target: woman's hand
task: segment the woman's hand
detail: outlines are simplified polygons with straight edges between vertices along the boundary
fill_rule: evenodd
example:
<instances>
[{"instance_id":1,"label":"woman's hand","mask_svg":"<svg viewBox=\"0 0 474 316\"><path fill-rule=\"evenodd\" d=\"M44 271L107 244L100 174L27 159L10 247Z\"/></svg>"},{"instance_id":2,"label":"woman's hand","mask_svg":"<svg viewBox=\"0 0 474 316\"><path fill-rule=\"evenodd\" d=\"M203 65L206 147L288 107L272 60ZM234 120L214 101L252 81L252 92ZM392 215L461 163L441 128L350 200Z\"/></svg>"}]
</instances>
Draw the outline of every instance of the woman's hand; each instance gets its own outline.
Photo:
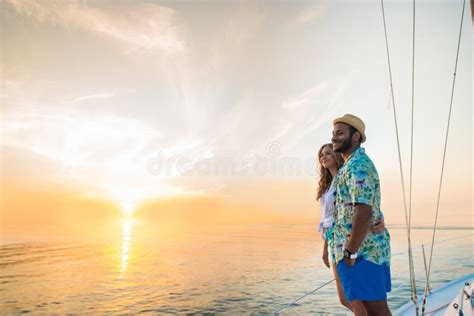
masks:
<instances>
[{"instance_id":1,"label":"woman's hand","mask_svg":"<svg viewBox=\"0 0 474 316\"><path fill-rule=\"evenodd\" d=\"M327 241L325 240L323 248L322 257L322 259L325 265L329 268L330 268L330 266L328 256Z\"/></svg>"},{"instance_id":2,"label":"woman's hand","mask_svg":"<svg viewBox=\"0 0 474 316\"><path fill-rule=\"evenodd\" d=\"M384 218L382 216L378 218L377 222L373 225L372 225L371 229L372 233L376 234L379 233L383 232L385 228Z\"/></svg>"}]
</instances>

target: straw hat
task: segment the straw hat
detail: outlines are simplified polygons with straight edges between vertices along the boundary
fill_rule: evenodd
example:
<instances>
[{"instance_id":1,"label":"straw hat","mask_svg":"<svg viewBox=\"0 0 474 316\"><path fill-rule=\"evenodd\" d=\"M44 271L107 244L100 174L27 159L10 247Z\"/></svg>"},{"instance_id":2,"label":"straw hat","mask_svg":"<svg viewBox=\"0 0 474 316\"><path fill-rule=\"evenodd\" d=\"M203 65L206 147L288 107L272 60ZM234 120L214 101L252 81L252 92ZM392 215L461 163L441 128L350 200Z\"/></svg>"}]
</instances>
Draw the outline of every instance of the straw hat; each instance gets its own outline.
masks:
<instances>
[{"instance_id":1,"label":"straw hat","mask_svg":"<svg viewBox=\"0 0 474 316\"><path fill-rule=\"evenodd\" d=\"M366 141L365 129L365 125L363 121L359 118L353 115L349 114L345 114L344 116L337 118L333 120L333 125L337 124L338 123L344 123L349 125L353 127L361 134L362 138L361 143L362 143Z\"/></svg>"}]
</instances>

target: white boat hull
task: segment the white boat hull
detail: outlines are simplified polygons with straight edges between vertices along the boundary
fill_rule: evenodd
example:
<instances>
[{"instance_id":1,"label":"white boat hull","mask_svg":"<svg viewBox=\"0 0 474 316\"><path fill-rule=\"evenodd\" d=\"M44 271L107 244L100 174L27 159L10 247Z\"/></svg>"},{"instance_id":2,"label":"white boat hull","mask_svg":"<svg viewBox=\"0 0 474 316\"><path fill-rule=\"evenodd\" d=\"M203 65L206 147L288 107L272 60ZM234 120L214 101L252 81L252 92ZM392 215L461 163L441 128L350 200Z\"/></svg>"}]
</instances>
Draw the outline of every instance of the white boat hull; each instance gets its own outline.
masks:
<instances>
[{"instance_id":1,"label":"white boat hull","mask_svg":"<svg viewBox=\"0 0 474 316\"><path fill-rule=\"evenodd\" d=\"M474 273L472 273L450 282L437 289L433 290L431 294L427 297L427 301L424 315L436 316L441 315L463 315L468 316L472 315L473 306L472 308L473 301L472 298L472 285L474 282ZM400 308L393 314L399 316L411 316L416 315L415 305L411 302L409 302ZM468 288L469 298L464 297L461 305L459 297L461 290ZM419 315L421 315L422 297L419 300ZM464 309L463 314L459 313L460 306ZM454 309L455 305L452 304L458 304L458 309ZM467 283L471 284L468 286L464 285Z\"/></svg>"}]
</instances>

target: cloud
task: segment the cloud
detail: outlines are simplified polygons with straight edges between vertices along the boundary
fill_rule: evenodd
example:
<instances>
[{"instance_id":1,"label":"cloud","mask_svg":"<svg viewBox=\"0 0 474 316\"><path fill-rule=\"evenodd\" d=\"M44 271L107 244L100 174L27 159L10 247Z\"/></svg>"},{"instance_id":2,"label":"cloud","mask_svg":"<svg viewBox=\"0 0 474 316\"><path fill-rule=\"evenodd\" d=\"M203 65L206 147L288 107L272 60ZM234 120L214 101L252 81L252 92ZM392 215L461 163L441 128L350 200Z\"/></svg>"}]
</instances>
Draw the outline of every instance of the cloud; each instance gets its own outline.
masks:
<instances>
[{"instance_id":1,"label":"cloud","mask_svg":"<svg viewBox=\"0 0 474 316\"><path fill-rule=\"evenodd\" d=\"M352 77L352 72L345 76L342 80L335 80L319 82L315 84L311 87L283 101L280 106L281 110L280 117L282 117L278 125L280 128L273 138L273 140L278 140L283 146L285 151L291 152L292 148L298 144L303 139L328 122L336 115L338 108L342 105L342 101L348 84ZM330 135L330 130L327 134Z\"/></svg>"},{"instance_id":2,"label":"cloud","mask_svg":"<svg viewBox=\"0 0 474 316\"><path fill-rule=\"evenodd\" d=\"M256 38L256 34L262 26L265 20L265 13L260 9L253 7L249 8L244 6L232 12L226 17L226 21L219 28L211 38L209 46L210 62L213 67L218 69L226 66L230 63L234 63L239 60L245 59L248 52L248 47L253 44L252 40Z\"/></svg>"},{"instance_id":3,"label":"cloud","mask_svg":"<svg viewBox=\"0 0 474 316\"><path fill-rule=\"evenodd\" d=\"M327 12L327 7L320 3L304 9L299 12L295 18L295 22L305 24L315 22L321 19Z\"/></svg>"},{"instance_id":4,"label":"cloud","mask_svg":"<svg viewBox=\"0 0 474 316\"><path fill-rule=\"evenodd\" d=\"M136 89L123 89L123 90L115 92L101 92L90 94L85 95L77 97L76 97L69 103L80 103L80 102L92 100L97 99L107 99L111 98L118 97L134 93L136 92Z\"/></svg>"},{"instance_id":5,"label":"cloud","mask_svg":"<svg viewBox=\"0 0 474 316\"><path fill-rule=\"evenodd\" d=\"M42 109L40 113L32 111L28 113L10 110L2 115L2 131L1 146L16 148L46 158L55 164L56 170L49 176L79 181L107 189L117 189L119 184L128 185L137 185L146 183L145 177L147 176L146 163L148 155L154 149L154 145L164 137L158 130L135 119L113 115L92 116L83 111L64 111ZM156 183L149 188L158 189L160 184ZM34 160L29 163L34 165Z\"/></svg>"},{"instance_id":6,"label":"cloud","mask_svg":"<svg viewBox=\"0 0 474 316\"><path fill-rule=\"evenodd\" d=\"M40 113L33 111L29 113L11 110L3 114L2 123L2 145L18 147L66 164L77 162L92 163L111 161L106 158L101 160L99 155L94 159L87 160L86 157L93 158L96 151L106 152L116 159L123 155L124 149L128 155L140 153L144 146L142 139L162 138L161 133L137 120L129 118L109 115L96 118L90 117L85 113L78 111L65 111L61 112L43 109Z\"/></svg>"},{"instance_id":7,"label":"cloud","mask_svg":"<svg viewBox=\"0 0 474 316\"><path fill-rule=\"evenodd\" d=\"M297 96L283 102L281 108L289 110L295 110L312 102L314 103L314 99L321 95L327 88L327 83L323 82L317 84L311 88L303 92Z\"/></svg>"},{"instance_id":8,"label":"cloud","mask_svg":"<svg viewBox=\"0 0 474 316\"><path fill-rule=\"evenodd\" d=\"M126 45L127 51L151 52L155 51L174 52L183 52L186 47L184 41L180 36L179 26L176 24L177 12L170 8L151 3L144 3L124 2L109 4L102 4L102 8L98 7L101 3L96 1L95 7L80 1L44 1L40 2L32 0L6 0L19 13L31 17L41 23L47 23L68 28L76 28L100 34L118 41Z\"/></svg>"},{"instance_id":9,"label":"cloud","mask_svg":"<svg viewBox=\"0 0 474 316\"><path fill-rule=\"evenodd\" d=\"M83 97L78 97L72 100L71 103L75 103L88 100L100 98L101 99L114 97L115 95L115 94L107 92L103 92L105 93L100 93L91 95L81 96Z\"/></svg>"},{"instance_id":10,"label":"cloud","mask_svg":"<svg viewBox=\"0 0 474 316\"><path fill-rule=\"evenodd\" d=\"M165 173L155 176L148 168L149 161L158 150L166 154L166 158L181 157L197 158L209 156L210 150L206 145L195 140L177 139L169 142L161 131L139 119L109 114L92 115L87 111L75 109L62 110L42 108L40 112L33 110L28 112L11 109L3 113L1 129L1 150L16 150L23 157L21 169L27 167L35 168L37 159L47 162L49 173L41 181L45 183L52 179L66 180L85 185L88 189L88 193L99 194L102 198L106 197L118 203L128 204L141 202L148 199L166 195L188 194L198 192L192 188L184 188L178 183L171 183L180 173Z\"/></svg>"}]
</instances>

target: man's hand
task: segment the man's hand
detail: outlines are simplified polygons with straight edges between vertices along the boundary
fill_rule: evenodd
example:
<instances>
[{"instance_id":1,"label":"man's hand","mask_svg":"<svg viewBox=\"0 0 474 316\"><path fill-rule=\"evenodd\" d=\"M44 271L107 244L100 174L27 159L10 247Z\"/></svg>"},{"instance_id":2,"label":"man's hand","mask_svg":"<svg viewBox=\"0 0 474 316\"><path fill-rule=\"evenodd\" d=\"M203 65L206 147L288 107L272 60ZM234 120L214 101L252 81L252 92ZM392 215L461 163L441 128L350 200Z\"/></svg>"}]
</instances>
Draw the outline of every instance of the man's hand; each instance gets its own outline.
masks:
<instances>
[{"instance_id":1,"label":"man's hand","mask_svg":"<svg viewBox=\"0 0 474 316\"><path fill-rule=\"evenodd\" d=\"M347 266L352 267L355 263L356 259L351 259L345 258L344 260Z\"/></svg>"}]
</instances>

